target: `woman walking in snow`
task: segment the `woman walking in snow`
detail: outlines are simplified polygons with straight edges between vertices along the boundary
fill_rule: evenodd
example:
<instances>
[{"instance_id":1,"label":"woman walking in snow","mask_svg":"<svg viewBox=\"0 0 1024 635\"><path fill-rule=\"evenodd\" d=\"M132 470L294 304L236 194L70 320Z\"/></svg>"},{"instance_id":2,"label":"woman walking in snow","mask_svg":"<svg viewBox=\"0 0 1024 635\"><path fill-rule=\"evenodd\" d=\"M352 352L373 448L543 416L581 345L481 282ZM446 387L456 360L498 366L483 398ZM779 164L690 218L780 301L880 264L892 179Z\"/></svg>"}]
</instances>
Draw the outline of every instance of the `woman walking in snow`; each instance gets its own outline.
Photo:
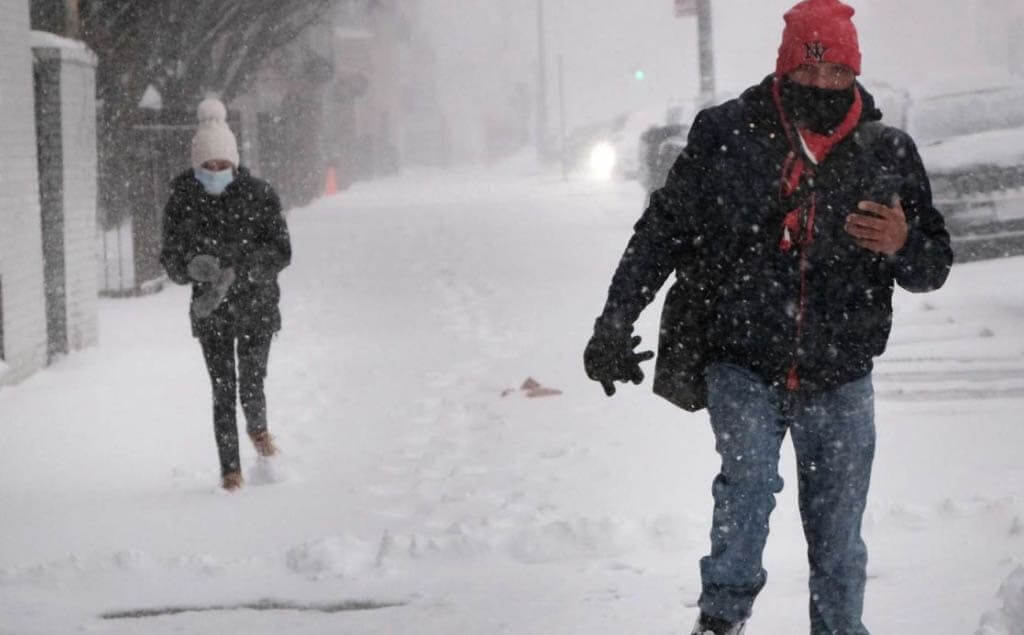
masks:
<instances>
[{"instance_id":1,"label":"woman walking in snow","mask_svg":"<svg viewBox=\"0 0 1024 635\"><path fill-rule=\"evenodd\" d=\"M191 322L193 336L199 340L212 384L214 427L224 489L232 491L242 486L236 417L236 399L240 397L248 432L259 456L270 457L278 451L268 430L264 386L272 337L281 327L277 274L291 263L290 239L278 196L272 187L240 166L236 139L226 122L226 107L217 99L206 99L198 107L199 128L192 141L192 167L174 179L165 212L161 262L173 282L192 285Z\"/></svg>"}]
</instances>

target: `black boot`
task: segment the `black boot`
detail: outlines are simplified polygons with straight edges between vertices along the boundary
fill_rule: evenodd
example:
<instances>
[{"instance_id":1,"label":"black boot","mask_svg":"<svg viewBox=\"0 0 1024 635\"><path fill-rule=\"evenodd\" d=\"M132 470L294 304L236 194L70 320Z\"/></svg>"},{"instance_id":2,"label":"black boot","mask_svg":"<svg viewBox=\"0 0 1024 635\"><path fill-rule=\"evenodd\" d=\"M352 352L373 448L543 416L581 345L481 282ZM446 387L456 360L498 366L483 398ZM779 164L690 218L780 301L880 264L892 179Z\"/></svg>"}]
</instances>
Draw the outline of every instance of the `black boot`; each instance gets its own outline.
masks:
<instances>
[{"instance_id":1,"label":"black boot","mask_svg":"<svg viewBox=\"0 0 1024 635\"><path fill-rule=\"evenodd\" d=\"M691 635L742 635L744 631L744 622L733 623L705 614L702 612L693 630Z\"/></svg>"}]
</instances>

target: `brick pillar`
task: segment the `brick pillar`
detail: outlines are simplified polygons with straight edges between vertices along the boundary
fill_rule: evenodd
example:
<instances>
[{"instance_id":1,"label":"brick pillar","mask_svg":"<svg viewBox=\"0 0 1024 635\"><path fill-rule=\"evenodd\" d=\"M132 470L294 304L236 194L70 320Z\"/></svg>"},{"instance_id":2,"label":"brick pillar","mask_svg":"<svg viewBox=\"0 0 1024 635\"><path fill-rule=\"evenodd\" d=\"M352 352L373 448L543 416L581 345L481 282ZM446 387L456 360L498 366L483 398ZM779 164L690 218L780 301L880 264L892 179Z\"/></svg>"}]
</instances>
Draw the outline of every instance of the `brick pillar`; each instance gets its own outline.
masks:
<instances>
[{"instance_id":1,"label":"brick pillar","mask_svg":"<svg viewBox=\"0 0 1024 635\"><path fill-rule=\"evenodd\" d=\"M98 262L96 208L97 196L97 166L95 80L96 56L81 43L44 34L35 34L32 39L35 64L36 115L46 298L48 352L51 360L63 354L95 344L97 339Z\"/></svg>"},{"instance_id":2,"label":"brick pillar","mask_svg":"<svg viewBox=\"0 0 1024 635\"><path fill-rule=\"evenodd\" d=\"M29 3L25 0L0 0L0 92L0 228L0 332L2 355L0 362L0 384L15 382L44 366L46 361L46 329L35 125L34 126L32 60L29 39Z\"/></svg>"}]
</instances>

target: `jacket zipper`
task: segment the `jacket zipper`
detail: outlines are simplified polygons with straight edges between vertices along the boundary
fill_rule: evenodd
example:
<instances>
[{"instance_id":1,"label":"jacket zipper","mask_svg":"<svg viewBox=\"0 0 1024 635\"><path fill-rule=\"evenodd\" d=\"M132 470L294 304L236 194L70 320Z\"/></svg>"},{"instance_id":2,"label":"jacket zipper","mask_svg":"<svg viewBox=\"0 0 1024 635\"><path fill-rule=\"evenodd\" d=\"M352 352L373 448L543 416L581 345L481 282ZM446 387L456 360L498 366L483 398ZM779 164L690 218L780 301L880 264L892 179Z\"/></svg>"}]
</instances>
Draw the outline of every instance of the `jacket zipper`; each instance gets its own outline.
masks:
<instances>
[{"instance_id":1,"label":"jacket zipper","mask_svg":"<svg viewBox=\"0 0 1024 635\"><path fill-rule=\"evenodd\" d=\"M800 288L796 324L796 330L793 353L790 366L787 375L786 386L789 391L794 392L798 390L800 386L798 363L799 352L802 339L807 302L807 275L809 268L808 250L814 239L814 224L816 209L816 194L812 193L809 206L802 213L801 231L803 235L798 237L800 252L799 270L800 274Z\"/></svg>"}]
</instances>

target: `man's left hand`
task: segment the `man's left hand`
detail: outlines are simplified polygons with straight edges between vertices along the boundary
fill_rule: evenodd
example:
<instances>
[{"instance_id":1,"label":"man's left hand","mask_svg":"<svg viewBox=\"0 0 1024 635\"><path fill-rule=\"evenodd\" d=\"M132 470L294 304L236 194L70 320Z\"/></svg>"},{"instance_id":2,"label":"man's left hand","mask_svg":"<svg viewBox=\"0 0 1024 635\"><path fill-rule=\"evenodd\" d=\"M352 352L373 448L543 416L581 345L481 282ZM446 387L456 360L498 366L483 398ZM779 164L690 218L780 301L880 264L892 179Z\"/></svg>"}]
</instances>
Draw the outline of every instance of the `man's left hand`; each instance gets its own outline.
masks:
<instances>
[{"instance_id":1,"label":"man's left hand","mask_svg":"<svg viewBox=\"0 0 1024 635\"><path fill-rule=\"evenodd\" d=\"M845 230L851 235L859 246L872 251L892 256L906 244L908 233L908 227L904 211L899 198L894 196L891 206L868 201L859 202L858 209L868 214L856 213L847 216Z\"/></svg>"}]
</instances>

